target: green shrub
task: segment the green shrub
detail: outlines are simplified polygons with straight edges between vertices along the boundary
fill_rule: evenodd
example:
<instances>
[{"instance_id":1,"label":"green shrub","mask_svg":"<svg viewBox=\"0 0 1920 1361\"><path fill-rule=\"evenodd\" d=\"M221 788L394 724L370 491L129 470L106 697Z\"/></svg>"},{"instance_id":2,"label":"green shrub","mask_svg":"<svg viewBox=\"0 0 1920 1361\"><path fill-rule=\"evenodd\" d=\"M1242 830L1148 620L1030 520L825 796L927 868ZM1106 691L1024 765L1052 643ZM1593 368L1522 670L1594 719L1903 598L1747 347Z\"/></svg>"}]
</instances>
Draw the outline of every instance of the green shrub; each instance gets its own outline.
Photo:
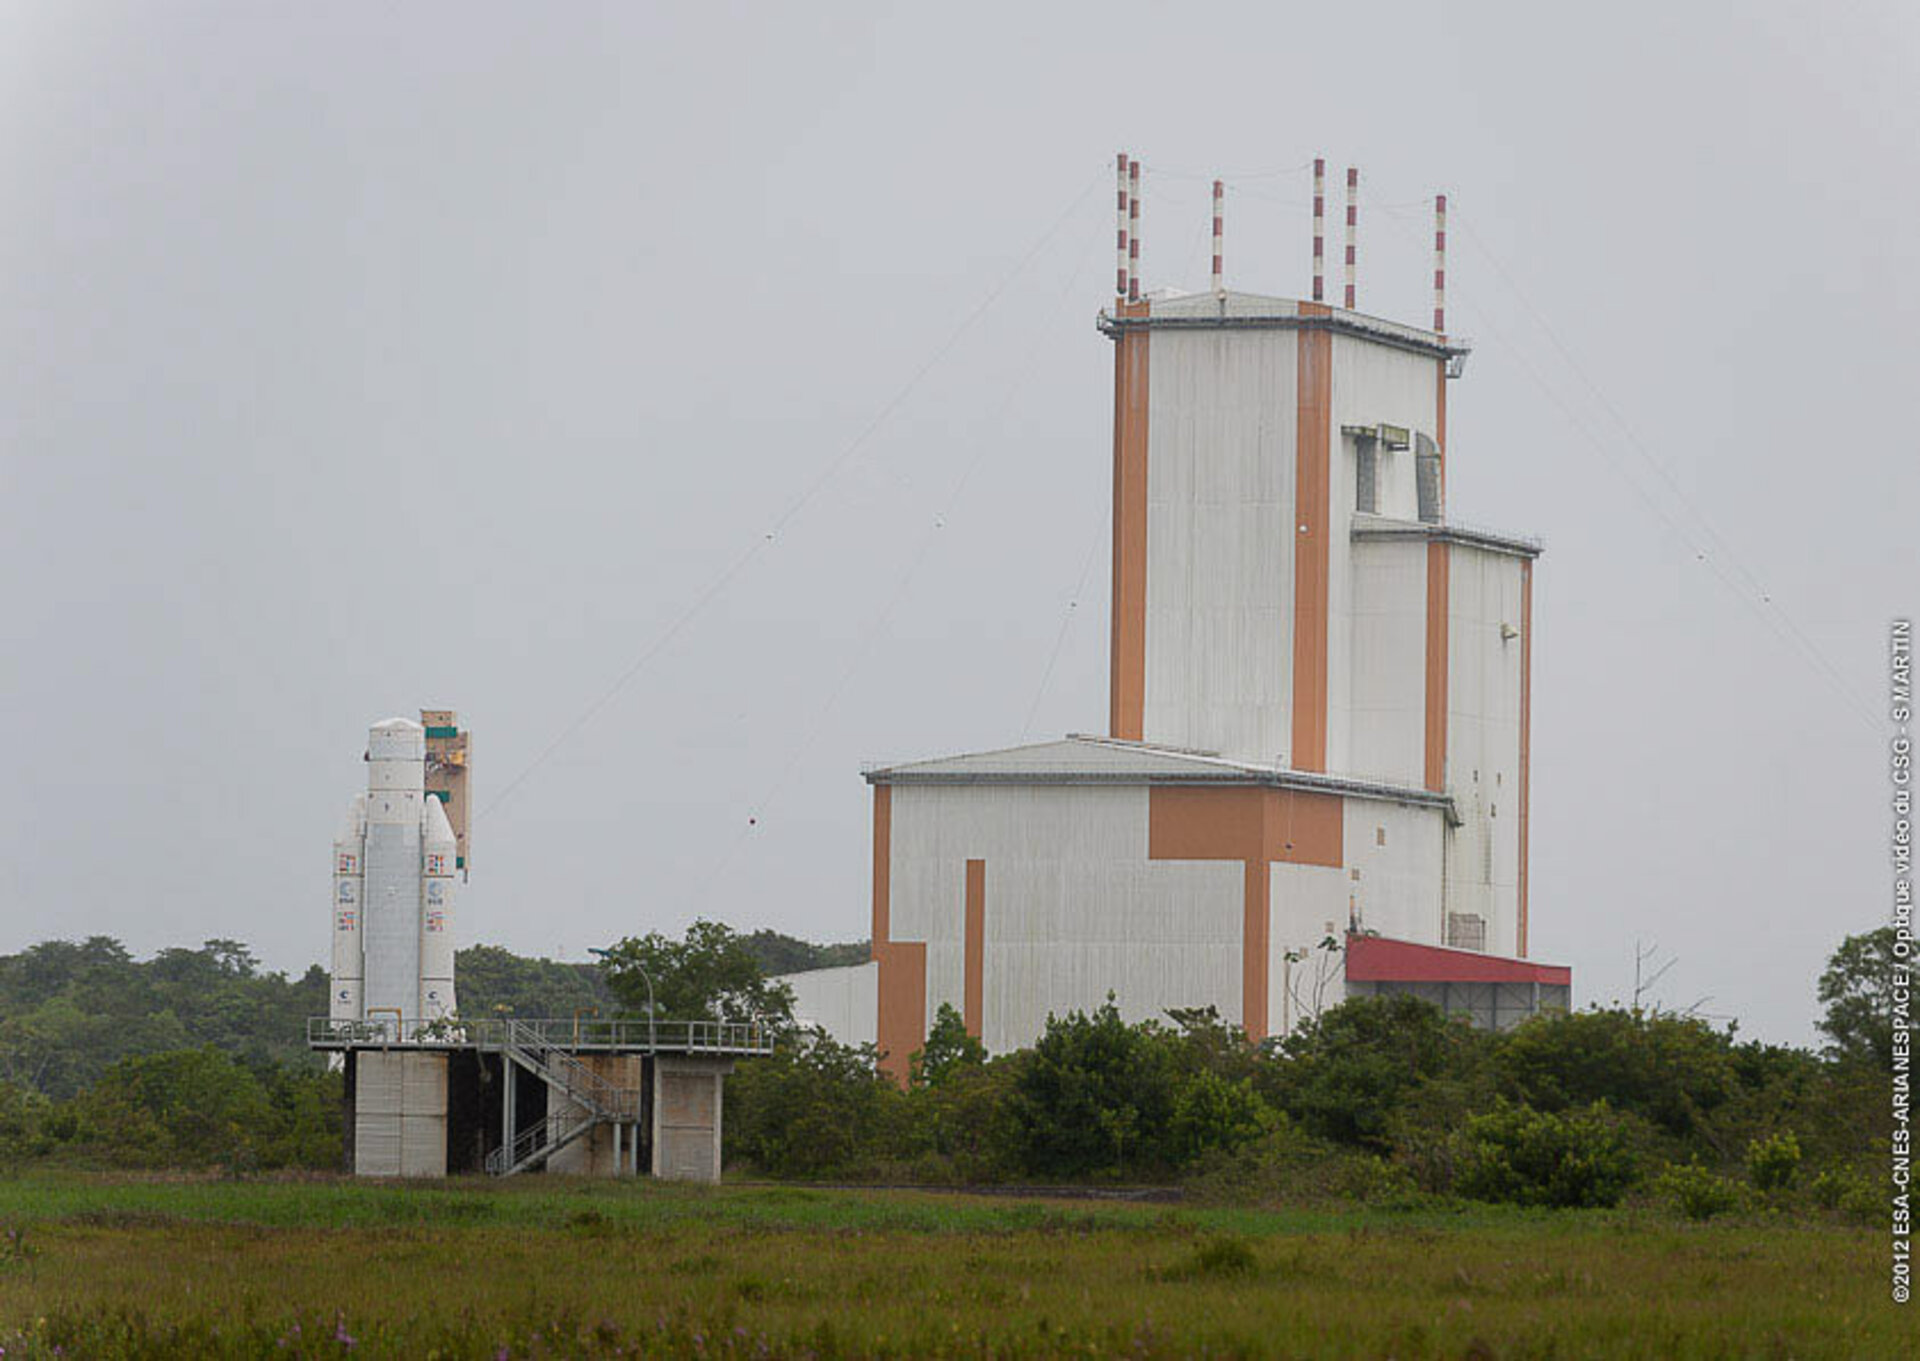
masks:
<instances>
[{"instance_id":1,"label":"green shrub","mask_svg":"<svg viewBox=\"0 0 1920 1361\"><path fill-rule=\"evenodd\" d=\"M1379 1156L1363 1154L1342 1158L1337 1165L1335 1183L1346 1198L1377 1208L1399 1210L1420 1208L1433 1203L1435 1199L1418 1185L1412 1172L1404 1165Z\"/></svg>"},{"instance_id":2,"label":"green shrub","mask_svg":"<svg viewBox=\"0 0 1920 1361\"><path fill-rule=\"evenodd\" d=\"M1203 1070L1178 1085L1174 1101L1171 1134L1173 1152L1185 1162L1214 1149L1234 1149L1256 1140L1272 1123L1276 1115L1247 1080L1231 1081L1211 1071Z\"/></svg>"},{"instance_id":3,"label":"green shrub","mask_svg":"<svg viewBox=\"0 0 1920 1361\"><path fill-rule=\"evenodd\" d=\"M1795 1134L1789 1131L1772 1134L1763 1139L1751 1141L1747 1146L1746 1159L1749 1176L1754 1186L1761 1191L1783 1190L1791 1186L1797 1174L1801 1160L1801 1150Z\"/></svg>"},{"instance_id":4,"label":"green shrub","mask_svg":"<svg viewBox=\"0 0 1920 1361\"><path fill-rule=\"evenodd\" d=\"M1437 1008L1410 995L1354 998L1304 1023L1278 1045L1279 1062L1267 1064L1259 1080L1267 1099L1314 1134L1343 1143L1383 1150L1388 1146L1388 1117L1405 1095L1429 1078L1459 1078L1477 1069L1492 1040L1459 1018L1448 1018Z\"/></svg>"},{"instance_id":5,"label":"green shrub","mask_svg":"<svg viewBox=\"0 0 1920 1361\"><path fill-rule=\"evenodd\" d=\"M1603 1100L1614 1110L1641 1116L1677 1136L1694 1134L1706 1114L1729 1101L1738 1089L1730 1038L1697 1019L1616 1009L1536 1017L1502 1038L1496 1062L1507 1090L1524 1103L1544 1111L1561 1111Z\"/></svg>"},{"instance_id":6,"label":"green shrub","mask_svg":"<svg viewBox=\"0 0 1920 1361\"><path fill-rule=\"evenodd\" d=\"M1097 1011L1049 1018L1046 1031L1018 1067L1008 1100L1021 1165L1033 1176L1076 1177L1117 1173L1121 1176L1160 1171L1181 1160L1171 1145L1172 1115L1179 1081L1177 1041L1153 1025L1127 1025L1111 997Z\"/></svg>"},{"instance_id":7,"label":"green shrub","mask_svg":"<svg viewBox=\"0 0 1920 1361\"><path fill-rule=\"evenodd\" d=\"M1309 1203L1336 1198L1340 1193L1335 1171L1342 1157L1332 1146L1310 1135L1285 1116L1275 1115L1270 1128L1257 1139L1232 1149L1215 1149L1196 1161L1185 1180L1186 1191L1198 1202L1221 1204Z\"/></svg>"},{"instance_id":8,"label":"green shrub","mask_svg":"<svg viewBox=\"0 0 1920 1361\"><path fill-rule=\"evenodd\" d=\"M1814 1202L1822 1208L1838 1212L1848 1219L1860 1223L1874 1223L1879 1221L1885 1212L1885 1200L1881 1189L1874 1179L1856 1167L1842 1166L1823 1171L1811 1181L1809 1191Z\"/></svg>"},{"instance_id":9,"label":"green shrub","mask_svg":"<svg viewBox=\"0 0 1920 1361\"><path fill-rule=\"evenodd\" d=\"M1613 1206L1635 1180L1635 1160L1623 1125L1602 1101L1564 1115L1501 1102L1493 1112L1471 1119L1461 1131L1456 1188L1472 1199L1527 1205L1566 1207Z\"/></svg>"},{"instance_id":10,"label":"green shrub","mask_svg":"<svg viewBox=\"0 0 1920 1361\"><path fill-rule=\"evenodd\" d=\"M872 1046L842 1046L819 1033L782 1042L771 1056L743 1061L726 1084L725 1140L728 1159L741 1159L777 1177L865 1176L903 1123L906 1095L878 1068Z\"/></svg>"},{"instance_id":11,"label":"green shrub","mask_svg":"<svg viewBox=\"0 0 1920 1361\"><path fill-rule=\"evenodd\" d=\"M1742 1198L1740 1185L1694 1163L1668 1167L1656 1181L1654 1187L1656 1194L1676 1207L1690 1219L1702 1221L1739 1208Z\"/></svg>"}]
</instances>

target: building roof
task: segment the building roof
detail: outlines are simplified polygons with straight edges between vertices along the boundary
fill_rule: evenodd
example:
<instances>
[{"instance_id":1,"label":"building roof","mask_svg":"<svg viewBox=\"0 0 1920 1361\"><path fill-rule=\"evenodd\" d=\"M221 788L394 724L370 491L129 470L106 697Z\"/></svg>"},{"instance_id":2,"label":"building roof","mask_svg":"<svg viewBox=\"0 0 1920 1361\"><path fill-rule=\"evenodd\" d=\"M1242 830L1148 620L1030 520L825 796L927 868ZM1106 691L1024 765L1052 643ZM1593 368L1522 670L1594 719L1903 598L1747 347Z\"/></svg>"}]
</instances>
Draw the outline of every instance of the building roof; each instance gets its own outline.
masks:
<instances>
[{"instance_id":1,"label":"building roof","mask_svg":"<svg viewBox=\"0 0 1920 1361\"><path fill-rule=\"evenodd\" d=\"M864 778L873 785L1181 785L1268 786L1425 805L1452 810L1450 797L1430 790L1230 760L1210 752L1072 733L1060 740L915 762L866 768Z\"/></svg>"},{"instance_id":2,"label":"building roof","mask_svg":"<svg viewBox=\"0 0 1920 1361\"><path fill-rule=\"evenodd\" d=\"M1571 967L1368 935L1349 934L1345 954L1345 974L1349 981L1412 982L1458 982L1571 984Z\"/></svg>"},{"instance_id":3,"label":"building roof","mask_svg":"<svg viewBox=\"0 0 1920 1361\"><path fill-rule=\"evenodd\" d=\"M1289 298L1231 291L1178 294L1170 290L1149 294L1145 315L1122 315L1103 310L1098 319L1099 329L1112 336L1131 329L1245 328L1262 329L1328 330L1443 358L1467 355L1471 347L1459 338L1325 304L1312 305L1315 310L1302 312L1303 303Z\"/></svg>"},{"instance_id":4,"label":"building roof","mask_svg":"<svg viewBox=\"0 0 1920 1361\"><path fill-rule=\"evenodd\" d=\"M1507 534L1450 521L1435 523L1403 520L1357 512L1351 521L1351 537L1356 540L1412 539L1450 543L1531 559L1539 557L1545 547L1537 538Z\"/></svg>"}]
</instances>

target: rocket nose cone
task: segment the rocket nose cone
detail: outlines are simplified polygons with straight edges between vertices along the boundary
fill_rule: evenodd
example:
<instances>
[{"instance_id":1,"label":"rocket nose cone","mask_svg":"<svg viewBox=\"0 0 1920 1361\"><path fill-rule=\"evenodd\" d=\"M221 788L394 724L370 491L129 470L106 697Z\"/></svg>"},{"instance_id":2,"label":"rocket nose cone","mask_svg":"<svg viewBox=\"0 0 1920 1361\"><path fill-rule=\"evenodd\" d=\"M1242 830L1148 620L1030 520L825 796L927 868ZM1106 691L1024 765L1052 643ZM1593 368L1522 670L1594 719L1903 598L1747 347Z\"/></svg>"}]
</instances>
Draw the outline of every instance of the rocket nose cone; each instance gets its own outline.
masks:
<instances>
[{"instance_id":1,"label":"rocket nose cone","mask_svg":"<svg viewBox=\"0 0 1920 1361\"><path fill-rule=\"evenodd\" d=\"M423 839L426 843L451 847L457 841L441 800L435 796L424 799L422 814L422 827Z\"/></svg>"},{"instance_id":2,"label":"rocket nose cone","mask_svg":"<svg viewBox=\"0 0 1920 1361\"><path fill-rule=\"evenodd\" d=\"M346 843L357 842L363 836L366 808L366 796L362 794L356 796L351 800L338 828L336 836L336 843Z\"/></svg>"}]
</instances>

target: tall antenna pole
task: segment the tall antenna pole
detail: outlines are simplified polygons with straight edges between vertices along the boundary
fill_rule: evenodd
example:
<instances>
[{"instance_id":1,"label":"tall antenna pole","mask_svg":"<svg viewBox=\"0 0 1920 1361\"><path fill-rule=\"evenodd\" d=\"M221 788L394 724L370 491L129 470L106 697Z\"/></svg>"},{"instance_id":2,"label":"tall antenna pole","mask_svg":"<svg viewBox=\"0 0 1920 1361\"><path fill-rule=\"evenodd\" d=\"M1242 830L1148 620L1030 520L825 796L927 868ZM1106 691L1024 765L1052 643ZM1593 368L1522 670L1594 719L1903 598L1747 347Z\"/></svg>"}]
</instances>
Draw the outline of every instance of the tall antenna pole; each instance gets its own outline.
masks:
<instances>
[{"instance_id":1,"label":"tall antenna pole","mask_svg":"<svg viewBox=\"0 0 1920 1361\"><path fill-rule=\"evenodd\" d=\"M1435 197L1434 274L1434 313L1433 328L1436 333L1445 334L1445 278L1447 197L1443 193Z\"/></svg>"},{"instance_id":2,"label":"tall antenna pole","mask_svg":"<svg viewBox=\"0 0 1920 1361\"><path fill-rule=\"evenodd\" d=\"M1349 167L1346 173L1347 198L1346 211L1345 280L1345 307L1349 310L1356 308L1357 212L1358 181L1359 173L1357 168Z\"/></svg>"},{"instance_id":3,"label":"tall antenna pole","mask_svg":"<svg viewBox=\"0 0 1920 1361\"><path fill-rule=\"evenodd\" d=\"M1128 208L1129 236L1128 245L1129 267L1127 295L1129 301L1138 301L1140 289L1140 162L1136 159L1131 159L1128 168L1129 198Z\"/></svg>"},{"instance_id":4,"label":"tall antenna pole","mask_svg":"<svg viewBox=\"0 0 1920 1361\"><path fill-rule=\"evenodd\" d=\"M1324 301L1325 175L1325 159L1316 157L1313 163L1313 226L1312 259L1312 301L1319 302Z\"/></svg>"},{"instance_id":5,"label":"tall antenna pole","mask_svg":"<svg viewBox=\"0 0 1920 1361\"><path fill-rule=\"evenodd\" d=\"M1117 253L1116 298L1125 301L1128 291L1129 269L1129 198L1128 175L1129 157L1123 152L1117 156Z\"/></svg>"},{"instance_id":6,"label":"tall antenna pole","mask_svg":"<svg viewBox=\"0 0 1920 1361\"><path fill-rule=\"evenodd\" d=\"M1224 183L1217 179L1213 183L1213 213L1212 226L1213 232L1212 277L1213 290L1216 295L1224 295L1223 270L1223 227Z\"/></svg>"}]
</instances>

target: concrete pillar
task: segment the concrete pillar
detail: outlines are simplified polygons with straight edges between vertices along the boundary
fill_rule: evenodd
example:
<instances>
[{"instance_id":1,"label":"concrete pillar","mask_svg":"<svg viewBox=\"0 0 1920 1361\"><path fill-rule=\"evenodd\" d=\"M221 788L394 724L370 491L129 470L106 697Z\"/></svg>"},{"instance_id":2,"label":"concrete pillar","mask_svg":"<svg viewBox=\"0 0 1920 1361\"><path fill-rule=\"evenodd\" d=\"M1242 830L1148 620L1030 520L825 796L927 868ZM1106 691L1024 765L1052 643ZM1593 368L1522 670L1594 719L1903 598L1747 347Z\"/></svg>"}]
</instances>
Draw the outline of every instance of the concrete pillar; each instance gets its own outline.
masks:
<instances>
[{"instance_id":1,"label":"concrete pillar","mask_svg":"<svg viewBox=\"0 0 1920 1361\"><path fill-rule=\"evenodd\" d=\"M661 1179L718 1182L721 1174L724 1078L734 1066L731 1058L655 1055L652 1100L652 1174Z\"/></svg>"},{"instance_id":2,"label":"concrete pillar","mask_svg":"<svg viewBox=\"0 0 1920 1361\"><path fill-rule=\"evenodd\" d=\"M445 1177L447 1170L448 1063L446 1054L384 1050L364 1050L357 1053L353 1137L354 1173L363 1176Z\"/></svg>"}]
</instances>

